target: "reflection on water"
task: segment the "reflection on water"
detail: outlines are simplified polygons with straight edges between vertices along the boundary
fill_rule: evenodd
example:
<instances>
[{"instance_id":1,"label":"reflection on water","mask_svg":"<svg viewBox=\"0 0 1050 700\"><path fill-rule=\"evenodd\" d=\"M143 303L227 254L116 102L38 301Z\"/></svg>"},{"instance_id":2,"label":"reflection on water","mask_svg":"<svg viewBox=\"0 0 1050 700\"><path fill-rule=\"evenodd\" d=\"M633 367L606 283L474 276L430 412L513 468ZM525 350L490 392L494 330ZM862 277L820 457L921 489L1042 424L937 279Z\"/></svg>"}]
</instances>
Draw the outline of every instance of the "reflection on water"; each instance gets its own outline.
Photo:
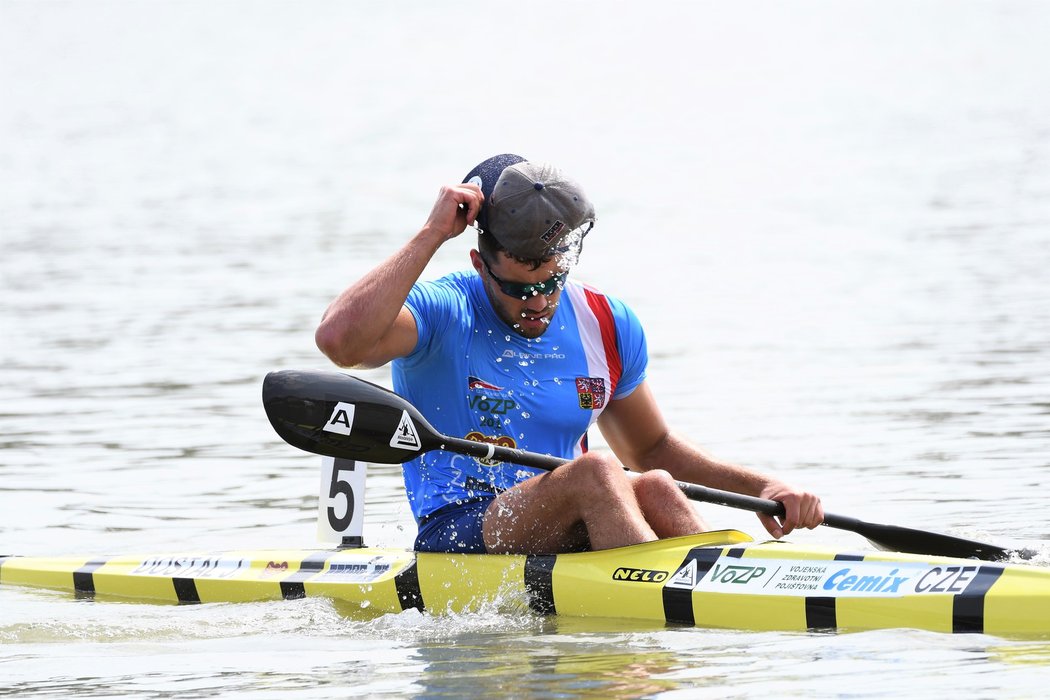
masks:
<instances>
[{"instance_id":1,"label":"reflection on water","mask_svg":"<svg viewBox=\"0 0 1050 700\"><path fill-rule=\"evenodd\" d=\"M329 299L416 231L439 188L491 153L513 151L557 162L585 183L599 213L576 276L626 298L646 324L652 358L648 377L672 425L722 456L769 469L818 490L831 511L1039 549L1045 566L1050 536L1045 509L1050 429L1050 94L1045 89L1049 11L1039 4L925 2L909 7L908 23L892 3L854 3L810 13L793 4L766 8L541 2L536 13L472 5L468 35L461 15L427 3L380 7L317 0L309 6L260 2L250 14L234 3L0 3L0 360L0 551L31 554L294 547L312 544L318 461L279 443L258 400L261 380L270 369L329 366L313 345L312 330ZM0 664L10 692L25 694L342 695L480 694L649 696L967 694L1023 694L1047 679L1043 644L909 632L801 635L648 628L603 621L556 621L502 611L448 618L413 613L359 620L322 601L196 607L85 603L46 593L0 588ZM370 544L407 546L415 535L397 466L370 467L365 538ZM466 267L467 237L441 249L425 276ZM704 505L711 525L759 533L753 515ZM864 546L853 534L825 529L791 535L796 541ZM557 49L559 71L544 69L537 40ZM498 54L476 37L501 36ZM381 369L362 378L388 384Z\"/></svg>"},{"instance_id":2,"label":"reflection on water","mask_svg":"<svg viewBox=\"0 0 1050 700\"><path fill-rule=\"evenodd\" d=\"M419 690L426 696L466 697L474 694L481 683L488 693L531 696L547 696L563 694L600 697L641 697L676 688L678 683L659 678L674 668L679 660L669 651L617 653L607 645L589 652L576 651L586 645L576 641L564 648L533 638L507 645L498 656L491 653L491 640L481 639L478 646L471 645L467 639L455 646L421 646L411 660L426 663Z\"/></svg>"},{"instance_id":3,"label":"reflection on water","mask_svg":"<svg viewBox=\"0 0 1050 700\"><path fill-rule=\"evenodd\" d=\"M1043 642L1030 642L1030 643L1006 645L1002 646L992 646L988 649L990 658L1005 664L1030 665L1044 667L1050 665L1050 644Z\"/></svg>"}]
</instances>

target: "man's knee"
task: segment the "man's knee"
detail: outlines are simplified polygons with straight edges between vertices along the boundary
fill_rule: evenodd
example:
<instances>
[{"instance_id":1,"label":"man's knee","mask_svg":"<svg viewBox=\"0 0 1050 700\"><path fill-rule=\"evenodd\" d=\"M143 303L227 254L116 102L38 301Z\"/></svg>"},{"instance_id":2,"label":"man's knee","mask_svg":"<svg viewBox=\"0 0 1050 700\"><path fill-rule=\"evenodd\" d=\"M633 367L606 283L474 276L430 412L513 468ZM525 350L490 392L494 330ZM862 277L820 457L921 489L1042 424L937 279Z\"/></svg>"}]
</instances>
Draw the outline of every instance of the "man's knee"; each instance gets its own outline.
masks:
<instances>
[{"instance_id":1,"label":"man's knee","mask_svg":"<svg viewBox=\"0 0 1050 700\"><path fill-rule=\"evenodd\" d=\"M593 491L622 493L631 486L622 464L613 456L601 453L588 452L566 465L566 476L572 480L581 491Z\"/></svg>"},{"instance_id":2,"label":"man's knee","mask_svg":"<svg viewBox=\"0 0 1050 700\"><path fill-rule=\"evenodd\" d=\"M669 472L661 469L655 469L643 473L633 480L634 489L640 500L656 499L657 500L675 496L680 493L675 480Z\"/></svg>"}]
</instances>

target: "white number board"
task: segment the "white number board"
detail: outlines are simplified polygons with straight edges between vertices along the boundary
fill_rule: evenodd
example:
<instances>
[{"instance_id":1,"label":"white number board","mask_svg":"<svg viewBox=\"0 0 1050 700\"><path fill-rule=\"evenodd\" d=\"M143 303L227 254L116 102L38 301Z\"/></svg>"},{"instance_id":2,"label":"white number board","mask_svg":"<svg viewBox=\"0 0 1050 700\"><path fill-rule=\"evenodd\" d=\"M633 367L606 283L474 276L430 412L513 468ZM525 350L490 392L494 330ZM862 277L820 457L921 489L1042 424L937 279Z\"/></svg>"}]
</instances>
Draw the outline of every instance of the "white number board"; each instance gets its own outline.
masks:
<instances>
[{"instance_id":1,"label":"white number board","mask_svg":"<svg viewBox=\"0 0 1050 700\"><path fill-rule=\"evenodd\" d=\"M317 524L318 528L318 539L323 542L342 543L346 537L362 538L363 534L366 464L349 460L322 456Z\"/></svg>"}]
</instances>

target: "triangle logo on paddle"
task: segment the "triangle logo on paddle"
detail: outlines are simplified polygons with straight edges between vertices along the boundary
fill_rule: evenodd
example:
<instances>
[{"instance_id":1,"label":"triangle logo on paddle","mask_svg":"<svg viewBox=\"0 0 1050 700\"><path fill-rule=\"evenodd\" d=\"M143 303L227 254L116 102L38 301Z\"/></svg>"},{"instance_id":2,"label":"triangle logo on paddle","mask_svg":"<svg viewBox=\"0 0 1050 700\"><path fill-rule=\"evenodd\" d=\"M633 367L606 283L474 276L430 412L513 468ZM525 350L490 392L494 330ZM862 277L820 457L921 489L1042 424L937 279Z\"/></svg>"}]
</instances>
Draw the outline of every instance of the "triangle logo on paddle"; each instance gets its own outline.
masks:
<instances>
[{"instance_id":1,"label":"triangle logo on paddle","mask_svg":"<svg viewBox=\"0 0 1050 700\"><path fill-rule=\"evenodd\" d=\"M398 427L390 441L390 446L397 448L413 451L420 450L421 444L416 429L407 410L405 410L400 420Z\"/></svg>"},{"instance_id":2,"label":"triangle logo on paddle","mask_svg":"<svg viewBox=\"0 0 1050 700\"><path fill-rule=\"evenodd\" d=\"M680 568L668 581L665 585L665 587L684 589L692 590L696 585L698 568L696 559L690 559L687 564Z\"/></svg>"}]
</instances>

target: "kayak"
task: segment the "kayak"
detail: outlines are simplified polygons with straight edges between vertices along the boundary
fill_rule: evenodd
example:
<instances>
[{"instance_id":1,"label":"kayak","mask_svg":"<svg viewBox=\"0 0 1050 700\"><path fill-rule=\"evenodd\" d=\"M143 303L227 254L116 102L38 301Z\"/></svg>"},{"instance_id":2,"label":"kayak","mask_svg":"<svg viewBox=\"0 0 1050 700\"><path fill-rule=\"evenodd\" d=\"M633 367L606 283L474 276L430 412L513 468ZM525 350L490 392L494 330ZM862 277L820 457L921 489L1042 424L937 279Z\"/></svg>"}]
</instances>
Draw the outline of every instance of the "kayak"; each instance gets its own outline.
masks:
<instances>
[{"instance_id":1,"label":"kayak","mask_svg":"<svg viewBox=\"0 0 1050 700\"><path fill-rule=\"evenodd\" d=\"M414 609L436 615L474 611L488 606L551 615L649 621L654 623L749 630L861 630L904 627L951 633L973 632L1007 636L1050 636L1050 570L1022 564L877 551L846 552L774 541L758 543L736 530L724 530L600 551L551 555L440 554L372 547L210 552L84 557L0 557L0 584L64 590L78 598L148 601L171 604L248 602L320 596L331 599L345 615L369 617Z\"/></svg>"}]
</instances>

